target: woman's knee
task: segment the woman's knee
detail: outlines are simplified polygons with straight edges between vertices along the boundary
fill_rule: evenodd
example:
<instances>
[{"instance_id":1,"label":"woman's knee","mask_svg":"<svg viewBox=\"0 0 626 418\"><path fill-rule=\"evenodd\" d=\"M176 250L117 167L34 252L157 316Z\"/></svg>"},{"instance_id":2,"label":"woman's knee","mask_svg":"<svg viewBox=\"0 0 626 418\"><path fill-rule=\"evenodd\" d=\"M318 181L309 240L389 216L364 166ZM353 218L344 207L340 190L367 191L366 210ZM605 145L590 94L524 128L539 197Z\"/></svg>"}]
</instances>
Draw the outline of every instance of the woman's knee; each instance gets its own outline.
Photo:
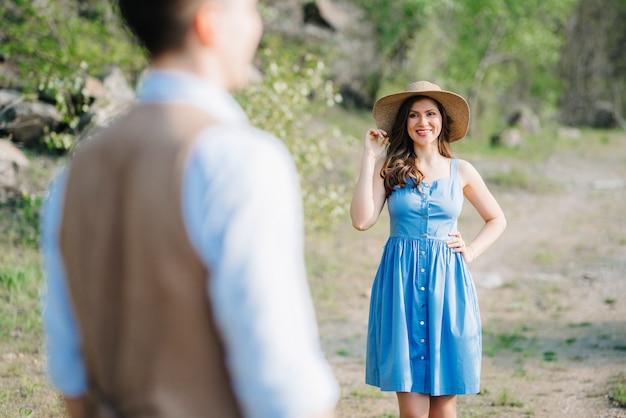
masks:
<instances>
[{"instance_id":1,"label":"woman's knee","mask_svg":"<svg viewBox=\"0 0 626 418\"><path fill-rule=\"evenodd\" d=\"M429 418L430 400L430 396L425 394L404 392L398 392L397 394L400 414L400 418Z\"/></svg>"},{"instance_id":2,"label":"woman's knee","mask_svg":"<svg viewBox=\"0 0 626 418\"><path fill-rule=\"evenodd\" d=\"M430 398L430 418L456 418L456 401L457 397L454 395L446 395L442 396L434 396Z\"/></svg>"}]
</instances>

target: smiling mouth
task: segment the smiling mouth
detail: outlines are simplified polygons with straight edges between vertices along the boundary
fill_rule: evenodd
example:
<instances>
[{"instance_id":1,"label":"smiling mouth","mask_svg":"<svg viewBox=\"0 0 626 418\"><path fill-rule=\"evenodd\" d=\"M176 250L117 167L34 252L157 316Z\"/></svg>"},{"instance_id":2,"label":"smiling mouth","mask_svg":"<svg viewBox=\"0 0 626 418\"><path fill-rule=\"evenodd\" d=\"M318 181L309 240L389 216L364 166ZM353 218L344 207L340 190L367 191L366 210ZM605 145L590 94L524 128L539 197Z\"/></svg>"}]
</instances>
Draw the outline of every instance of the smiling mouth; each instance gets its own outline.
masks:
<instances>
[{"instance_id":1,"label":"smiling mouth","mask_svg":"<svg viewBox=\"0 0 626 418\"><path fill-rule=\"evenodd\" d=\"M418 135L426 135L432 132L432 130L418 130L416 131Z\"/></svg>"}]
</instances>

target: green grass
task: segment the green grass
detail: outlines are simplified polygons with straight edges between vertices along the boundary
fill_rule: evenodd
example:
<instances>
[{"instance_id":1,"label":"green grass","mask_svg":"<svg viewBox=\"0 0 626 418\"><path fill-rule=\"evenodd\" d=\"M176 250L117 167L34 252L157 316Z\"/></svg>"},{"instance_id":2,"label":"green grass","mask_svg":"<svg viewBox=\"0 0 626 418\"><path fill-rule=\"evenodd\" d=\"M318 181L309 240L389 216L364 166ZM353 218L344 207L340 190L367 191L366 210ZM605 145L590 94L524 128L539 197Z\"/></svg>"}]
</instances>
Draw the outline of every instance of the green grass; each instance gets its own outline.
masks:
<instances>
[{"instance_id":1,"label":"green grass","mask_svg":"<svg viewBox=\"0 0 626 418\"><path fill-rule=\"evenodd\" d=\"M558 357L556 352L552 351L546 351L543 353L543 357L544 361L549 362L554 362L558 360Z\"/></svg>"},{"instance_id":2,"label":"green grass","mask_svg":"<svg viewBox=\"0 0 626 418\"><path fill-rule=\"evenodd\" d=\"M39 250L39 213L43 199L43 191L61 158L55 159L48 155L41 156L27 152L31 164L24 177L24 190L3 195L0 201L0 233L2 237L0 241L0 418L38 416L64 417L61 401L49 384L44 371L43 338L40 310L40 296L43 280Z\"/></svg>"},{"instance_id":3,"label":"green grass","mask_svg":"<svg viewBox=\"0 0 626 418\"><path fill-rule=\"evenodd\" d=\"M563 257L563 254L557 251L548 249L537 253L534 255L533 260L536 263L542 265L553 265L561 261Z\"/></svg>"},{"instance_id":4,"label":"green grass","mask_svg":"<svg viewBox=\"0 0 626 418\"><path fill-rule=\"evenodd\" d=\"M528 375L527 370L523 367L519 367L515 369L512 375L514 377L520 378L524 378L528 377Z\"/></svg>"},{"instance_id":5,"label":"green grass","mask_svg":"<svg viewBox=\"0 0 626 418\"><path fill-rule=\"evenodd\" d=\"M334 353L337 354L339 356L345 357L349 357L350 355L350 351L347 349L343 348L338 350Z\"/></svg>"},{"instance_id":6,"label":"green grass","mask_svg":"<svg viewBox=\"0 0 626 418\"><path fill-rule=\"evenodd\" d=\"M350 396L355 397L359 399L366 399L364 398L373 399L378 399L383 397L382 393L379 389L372 386L366 385L360 385L353 387L350 391Z\"/></svg>"},{"instance_id":7,"label":"green grass","mask_svg":"<svg viewBox=\"0 0 626 418\"><path fill-rule=\"evenodd\" d=\"M39 297L42 275L37 254L28 253L21 257L2 257L2 267L0 267L0 298L4 301L0 305L0 322L2 326L0 330L0 341L10 341L14 343L21 341L26 345L30 339L28 336L39 334L40 330L39 303Z\"/></svg>"},{"instance_id":8,"label":"green grass","mask_svg":"<svg viewBox=\"0 0 626 418\"><path fill-rule=\"evenodd\" d=\"M511 333L494 333L488 330L483 330L483 354L489 357L494 357L499 352L503 350L509 350L518 353L522 353L529 348L529 338L524 333L531 330L530 328L524 327L519 327Z\"/></svg>"},{"instance_id":9,"label":"green grass","mask_svg":"<svg viewBox=\"0 0 626 418\"><path fill-rule=\"evenodd\" d=\"M43 200L42 196L32 195L25 193L20 193L16 194L11 194L0 202L0 230L2 234L4 242L14 248L24 247L31 248L37 248L39 241L39 213Z\"/></svg>"},{"instance_id":10,"label":"green grass","mask_svg":"<svg viewBox=\"0 0 626 418\"><path fill-rule=\"evenodd\" d=\"M582 328L591 327L593 323L589 322L582 322L580 323L572 323L568 324L568 327L573 328Z\"/></svg>"},{"instance_id":11,"label":"green grass","mask_svg":"<svg viewBox=\"0 0 626 418\"><path fill-rule=\"evenodd\" d=\"M524 404L515 398L513 394L505 387L496 397L494 401L494 406L524 407Z\"/></svg>"},{"instance_id":12,"label":"green grass","mask_svg":"<svg viewBox=\"0 0 626 418\"><path fill-rule=\"evenodd\" d=\"M61 402L49 385L44 372L43 339L40 312L40 294L42 279L38 250L32 248L10 249L3 243L0 258L0 408L0 418L28 416L63 416Z\"/></svg>"},{"instance_id":13,"label":"green grass","mask_svg":"<svg viewBox=\"0 0 626 418\"><path fill-rule=\"evenodd\" d=\"M626 408L626 373L622 373L617 376L612 383L611 387L609 391L609 398L614 405L622 408Z\"/></svg>"},{"instance_id":14,"label":"green grass","mask_svg":"<svg viewBox=\"0 0 626 418\"><path fill-rule=\"evenodd\" d=\"M502 171L490 174L485 180L488 182L507 189L529 189L532 181L528 172L526 169L519 167L512 167L506 171Z\"/></svg>"},{"instance_id":15,"label":"green grass","mask_svg":"<svg viewBox=\"0 0 626 418\"><path fill-rule=\"evenodd\" d=\"M0 203L0 227L4 238L0 247L0 299L4 302L0 304L0 341L25 342L30 338L17 338L23 336L38 335L40 330L39 313L39 292L42 277L38 252L39 234L39 212L43 198L23 193L10 196Z\"/></svg>"},{"instance_id":16,"label":"green grass","mask_svg":"<svg viewBox=\"0 0 626 418\"><path fill-rule=\"evenodd\" d=\"M43 366L43 341L39 311L39 301L42 278L38 248L39 212L43 188L58 163L48 156L42 165L33 166L30 193L18 194L0 202L0 232L3 238L0 243L0 418L24 416L63 416L61 402L47 382ZM362 236L352 231L341 239L345 247L323 247L326 241L311 233L307 238L307 264L312 291L321 322L345 323L344 296L358 294L366 304L366 292L375 271L380 250L372 251L373 262L354 265L350 258L354 251L363 251L363 247L355 245ZM541 182L533 167L557 149L566 147L564 142L547 143L548 138L528 139L526 146L520 149L491 149L486 140L472 138L455 144L455 154L462 158L476 157L497 158L506 169L485 174L486 179L500 187L534 192L550 185ZM520 359L505 375L508 379L535 380L534 360L544 360L543 367L556 367L567 362L566 352L562 353L563 361L559 362L554 347L541 345L534 336L536 330L521 326L515 329L499 326L497 330L485 330L483 343L485 356ZM342 132L332 141L346 140L336 144L338 166L342 171L339 179L354 178L358 167L364 129L371 125L369 112L354 113L335 108L328 114L330 123ZM466 410L459 410L460 416L498 416L503 408L526 408L513 390L494 385L491 392L484 388L478 401L481 405L469 405ZM360 404L387 402L385 396L378 389L365 385L343 384L343 400ZM362 338L344 336L334 336L328 346L330 352L346 361L362 356ZM568 142L569 146L595 152L604 137L613 142L612 135L589 131L588 143L582 140ZM554 251L551 243L543 243L538 248L536 262L550 266L562 261L563 255ZM626 406L626 377L610 385L611 400ZM381 246L388 231L388 220L384 217L370 233L381 234ZM341 281L345 276L368 277L356 287L349 287ZM540 296L544 298L558 295L560 290L555 284L543 289ZM522 281L511 281L502 288L524 291L526 283ZM576 330L593 326L591 322L570 323L568 327ZM577 343L577 338L562 337L563 350ZM624 347L615 341L606 345L623 352ZM626 245L626 238L623 233L614 238L622 245ZM619 300L606 298L604 304L615 307ZM517 409L516 415L533 415L531 410ZM362 416L396 417L393 413L371 414ZM586 344L581 337L577 344ZM345 185L352 191L353 183Z\"/></svg>"}]
</instances>

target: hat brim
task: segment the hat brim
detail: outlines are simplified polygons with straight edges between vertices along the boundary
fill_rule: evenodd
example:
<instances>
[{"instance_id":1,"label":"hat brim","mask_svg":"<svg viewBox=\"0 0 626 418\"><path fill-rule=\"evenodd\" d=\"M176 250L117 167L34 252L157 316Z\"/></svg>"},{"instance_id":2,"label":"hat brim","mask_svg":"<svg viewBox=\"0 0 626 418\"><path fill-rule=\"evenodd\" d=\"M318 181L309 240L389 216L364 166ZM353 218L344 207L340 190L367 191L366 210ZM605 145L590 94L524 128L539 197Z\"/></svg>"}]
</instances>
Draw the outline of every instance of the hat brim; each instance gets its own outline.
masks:
<instances>
[{"instance_id":1,"label":"hat brim","mask_svg":"<svg viewBox=\"0 0 626 418\"><path fill-rule=\"evenodd\" d=\"M416 96L423 96L431 98L437 101L441 104L452 121L449 141L453 142L464 138L468 131L470 119L470 109L466 100L461 96L452 92L440 90L436 91L415 91L395 93L383 97L377 100L374 106L372 114L378 128L390 133L401 105L406 99Z\"/></svg>"}]
</instances>

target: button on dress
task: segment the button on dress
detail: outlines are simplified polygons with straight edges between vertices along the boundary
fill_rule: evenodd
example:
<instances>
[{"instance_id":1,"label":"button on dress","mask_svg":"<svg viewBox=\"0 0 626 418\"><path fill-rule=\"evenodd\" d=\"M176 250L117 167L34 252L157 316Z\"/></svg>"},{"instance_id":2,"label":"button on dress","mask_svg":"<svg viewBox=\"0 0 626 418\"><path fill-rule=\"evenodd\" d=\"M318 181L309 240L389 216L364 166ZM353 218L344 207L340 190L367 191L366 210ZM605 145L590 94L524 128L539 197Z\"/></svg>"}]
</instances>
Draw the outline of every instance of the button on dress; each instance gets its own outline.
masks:
<instances>
[{"instance_id":1,"label":"button on dress","mask_svg":"<svg viewBox=\"0 0 626 418\"><path fill-rule=\"evenodd\" d=\"M391 223L390 236L384 248L379 267L372 286L367 342L366 383L379 387L382 391L415 392L436 396L479 393L482 344L480 315L474 282L461 253L455 253L445 245L450 232L457 231L457 219L461 212L464 197L458 175L458 160L452 159L449 176L430 182L421 182L418 189L414 189L415 181L411 179L405 187L396 187L387 200Z\"/></svg>"}]
</instances>

